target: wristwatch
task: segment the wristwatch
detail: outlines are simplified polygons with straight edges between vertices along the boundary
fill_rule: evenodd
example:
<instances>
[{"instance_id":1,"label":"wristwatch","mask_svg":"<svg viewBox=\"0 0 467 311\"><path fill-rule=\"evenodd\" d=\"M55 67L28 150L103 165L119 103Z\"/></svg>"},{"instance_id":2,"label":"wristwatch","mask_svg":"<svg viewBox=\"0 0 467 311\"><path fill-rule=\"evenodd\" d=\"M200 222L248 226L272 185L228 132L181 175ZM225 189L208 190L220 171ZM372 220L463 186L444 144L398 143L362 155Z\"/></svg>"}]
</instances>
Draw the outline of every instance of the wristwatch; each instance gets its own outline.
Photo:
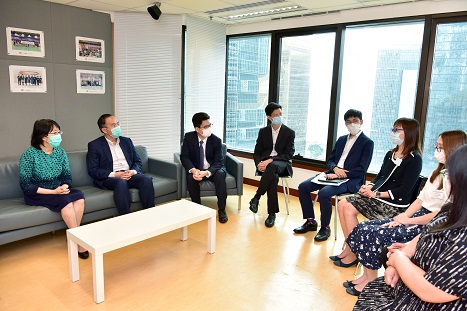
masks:
<instances>
[{"instance_id":1,"label":"wristwatch","mask_svg":"<svg viewBox=\"0 0 467 311\"><path fill-rule=\"evenodd\" d=\"M378 191L375 192L375 197L378 198L380 198L381 193Z\"/></svg>"}]
</instances>

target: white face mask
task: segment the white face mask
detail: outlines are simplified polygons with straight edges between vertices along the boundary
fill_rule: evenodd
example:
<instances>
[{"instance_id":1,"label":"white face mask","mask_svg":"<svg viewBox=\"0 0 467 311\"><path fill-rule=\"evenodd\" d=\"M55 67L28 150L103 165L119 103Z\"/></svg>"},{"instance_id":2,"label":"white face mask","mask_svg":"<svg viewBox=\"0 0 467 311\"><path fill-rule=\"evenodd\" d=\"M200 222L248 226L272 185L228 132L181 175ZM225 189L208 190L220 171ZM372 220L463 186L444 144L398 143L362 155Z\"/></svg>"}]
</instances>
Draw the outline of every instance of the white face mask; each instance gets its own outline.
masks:
<instances>
[{"instance_id":1,"label":"white face mask","mask_svg":"<svg viewBox=\"0 0 467 311\"><path fill-rule=\"evenodd\" d=\"M202 136L206 138L210 136L211 136L211 128L207 128L209 129L203 129L202 134Z\"/></svg>"},{"instance_id":2,"label":"white face mask","mask_svg":"<svg viewBox=\"0 0 467 311\"><path fill-rule=\"evenodd\" d=\"M348 125L346 125L346 126L348 130L351 135L355 135L359 133L361 126L361 124L359 123L352 123Z\"/></svg>"},{"instance_id":3,"label":"white face mask","mask_svg":"<svg viewBox=\"0 0 467 311\"><path fill-rule=\"evenodd\" d=\"M444 164L445 164L446 159L445 155L444 150L439 151L436 149L435 148L434 155L434 156L439 163Z\"/></svg>"},{"instance_id":4,"label":"white face mask","mask_svg":"<svg viewBox=\"0 0 467 311\"><path fill-rule=\"evenodd\" d=\"M392 132L390 134L390 138L393 143L399 146L404 142L404 140L400 138L400 133L396 133Z\"/></svg>"}]
</instances>

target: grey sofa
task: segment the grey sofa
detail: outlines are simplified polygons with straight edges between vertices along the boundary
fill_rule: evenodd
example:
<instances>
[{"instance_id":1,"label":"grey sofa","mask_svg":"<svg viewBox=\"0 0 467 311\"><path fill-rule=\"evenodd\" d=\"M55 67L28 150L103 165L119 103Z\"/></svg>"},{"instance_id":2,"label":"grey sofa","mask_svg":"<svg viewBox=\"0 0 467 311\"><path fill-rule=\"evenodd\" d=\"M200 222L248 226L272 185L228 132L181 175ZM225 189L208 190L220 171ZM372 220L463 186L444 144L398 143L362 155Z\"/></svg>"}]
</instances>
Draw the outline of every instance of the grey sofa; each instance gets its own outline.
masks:
<instances>
[{"instance_id":1,"label":"grey sofa","mask_svg":"<svg viewBox=\"0 0 467 311\"><path fill-rule=\"evenodd\" d=\"M238 210L242 209L241 208L241 197L243 193L243 163L231 154L227 152L226 144L222 144L223 152L224 163L227 172L226 177L227 195L238 195ZM205 180L200 183L200 193L201 197L210 196L215 196L215 188L214 183L210 181ZM187 188L186 179L186 171L182 166L181 183L181 196L184 198L189 197L189 193ZM180 152L176 152L174 155L174 162L181 164L180 156Z\"/></svg>"},{"instance_id":2,"label":"grey sofa","mask_svg":"<svg viewBox=\"0 0 467 311\"><path fill-rule=\"evenodd\" d=\"M29 206L24 203L23 194L19 184L19 159L0 161L0 207L0 245L60 229L67 228L60 214L51 211L44 207L38 206ZM86 159L86 151L68 153L72 178L72 186L84 192L85 198L85 211L82 223L92 222L118 215L113 199L113 191L105 190L93 186L93 179L87 174ZM182 168L180 164L148 157L146 148L142 146L136 146L137 152L141 158L143 165L143 174L152 177L155 190L155 203L157 204L181 198L181 174ZM131 189L132 211L142 209L137 189Z\"/></svg>"}]
</instances>

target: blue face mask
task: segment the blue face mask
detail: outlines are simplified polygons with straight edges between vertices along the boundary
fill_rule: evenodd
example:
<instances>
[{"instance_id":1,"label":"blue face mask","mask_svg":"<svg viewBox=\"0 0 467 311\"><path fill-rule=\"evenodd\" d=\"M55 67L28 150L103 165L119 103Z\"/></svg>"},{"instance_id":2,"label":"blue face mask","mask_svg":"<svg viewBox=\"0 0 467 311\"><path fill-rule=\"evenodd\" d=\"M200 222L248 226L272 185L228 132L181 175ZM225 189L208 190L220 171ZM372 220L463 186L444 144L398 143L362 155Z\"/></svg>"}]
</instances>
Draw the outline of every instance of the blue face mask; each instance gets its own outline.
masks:
<instances>
[{"instance_id":1,"label":"blue face mask","mask_svg":"<svg viewBox=\"0 0 467 311\"><path fill-rule=\"evenodd\" d=\"M60 134L52 136L49 136L50 141L49 142L50 145L55 148L60 146L61 141L62 143L62 138Z\"/></svg>"},{"instance_id":2,"label":"blue face mask","mask_svg":"<svg viewBox=\"0 0 467 311\"><path fill-rule=\"evenodd\" d=\"M121 130L120 126L118 126L114 128L111 131L111 136L115 138L119 138L122 134L122 130Z\"/></svg>"},{"instance_id":3,"label":"blue face mask","mask_svg":"<svg viewBox=\"0 0 467 311\"><path fill-rule=\"evenodd\" d=\"M272 119L272 124L275 125L279 125L283 123L283 117L281 116L277 116Z\"/></svg>"}]
</instances>

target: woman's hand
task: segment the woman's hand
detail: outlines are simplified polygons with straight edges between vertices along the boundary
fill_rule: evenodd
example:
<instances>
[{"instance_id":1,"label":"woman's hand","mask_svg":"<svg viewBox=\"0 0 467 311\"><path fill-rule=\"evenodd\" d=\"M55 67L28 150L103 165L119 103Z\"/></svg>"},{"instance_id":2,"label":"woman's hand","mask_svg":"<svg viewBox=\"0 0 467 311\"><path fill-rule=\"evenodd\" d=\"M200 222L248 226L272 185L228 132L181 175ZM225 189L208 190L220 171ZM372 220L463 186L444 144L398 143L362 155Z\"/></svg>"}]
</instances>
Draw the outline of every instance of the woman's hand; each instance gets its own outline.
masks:
<instances>
[{"instance_id":1,"label":"woman's hand","mask_svg":"<svg viewBox=\"0 0 467 311\"><path fill-rule=\"evenodd\" d=\"M394 221L396 221L400 223L401 224L408 225L409 223L409 218L406 213L402 213L394 217Z\"/></svg>"},{"instance_id":2,"label":"woman's hand","mask_svg":"<svg viewBox=\"0 0 467 311\"><path fill-rule=\"evenodd\" d=\"M70 193L69 186L66 184L64 184L58 187L54 190L55 194L66 194Z\"/></svg>"},{"instance_id":3,"label":"woman's hand","mask_svg":"<svg viewBox=\"0 0 467 311\"><path fill-rule=\"evenodd\" d=\"M381 227L386 227L391 228L396 227L403 224L400 223L400 222L393 220L395 221L392 221L388 223L382 225Z\"/></svg>"},{"instance_id":4,"label":"woman's hand","mask_svg":"<svg viewBox=\"0 0 467 311\"><path fill-rule=\"evenodd\" d=\"M388 266L388 267L385 271L384 275L384 279L387 285L394 287L398 281L399 279L399 275L396 269L392 266Z\"/></svg>"}]
</instances>

